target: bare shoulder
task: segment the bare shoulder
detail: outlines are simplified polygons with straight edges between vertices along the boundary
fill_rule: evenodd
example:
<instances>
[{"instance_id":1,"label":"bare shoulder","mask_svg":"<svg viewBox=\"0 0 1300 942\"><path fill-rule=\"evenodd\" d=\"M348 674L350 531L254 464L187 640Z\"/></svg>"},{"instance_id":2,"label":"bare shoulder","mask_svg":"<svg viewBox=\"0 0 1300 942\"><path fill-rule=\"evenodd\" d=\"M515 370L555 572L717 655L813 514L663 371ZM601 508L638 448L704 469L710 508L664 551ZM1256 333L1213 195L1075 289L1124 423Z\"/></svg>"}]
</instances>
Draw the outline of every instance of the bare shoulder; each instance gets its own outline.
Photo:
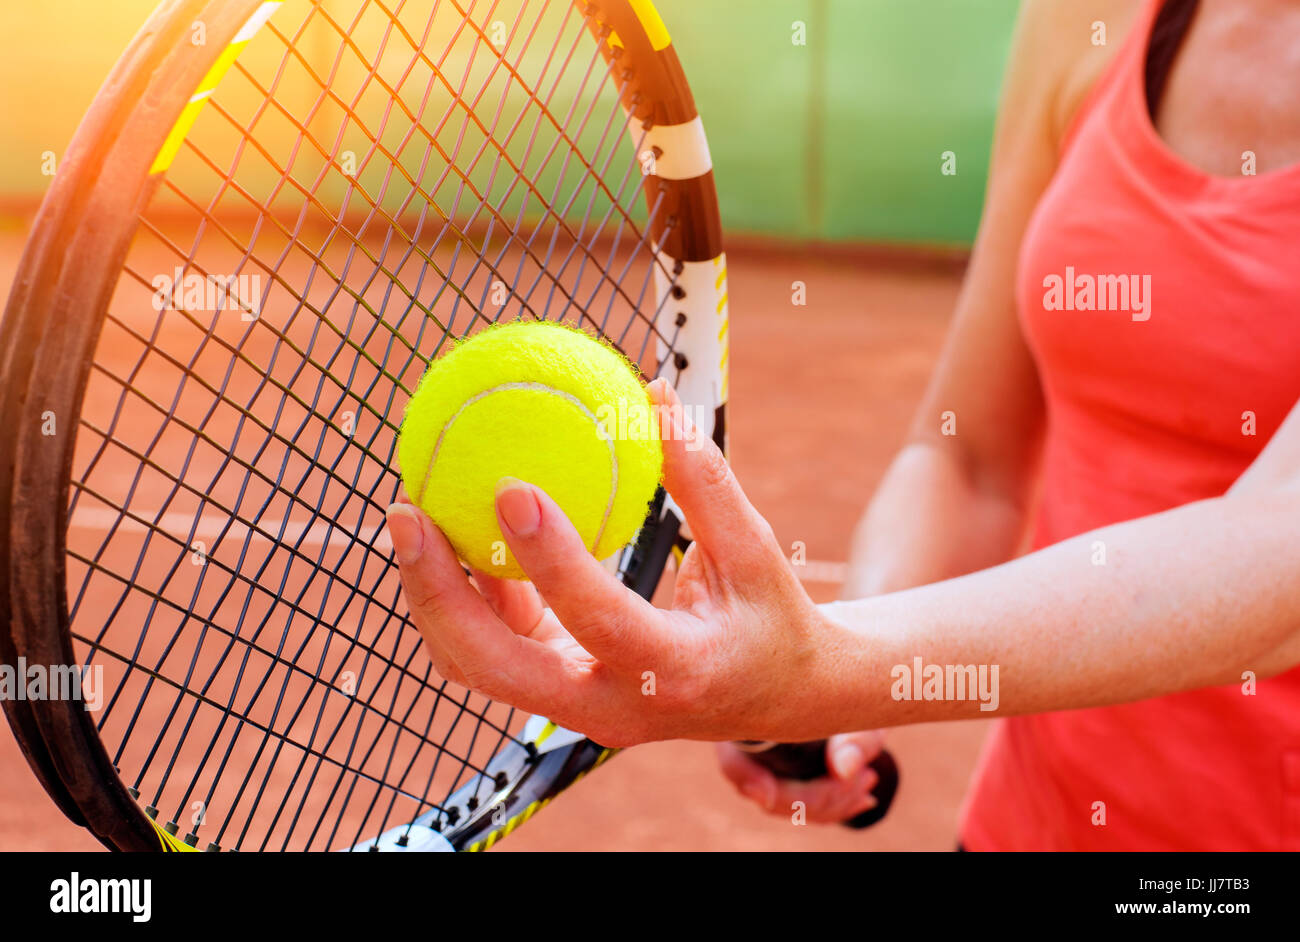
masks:
<instances>
[{"instance_id":1,"label":"bare shoulder","mask_svg":"<svg viewBox=\"0 0 1300 942\"><path fill-rule=\"evenodd\" d=\"M1021 6L1009 65L1005 97L1008 103L1017 98L1036 97L1048 120L1054 142L1059 143L1078 108L1126 38L1137 16L1145 5L1144 0L1027 0Z\"/></svg>"}]
</instances>

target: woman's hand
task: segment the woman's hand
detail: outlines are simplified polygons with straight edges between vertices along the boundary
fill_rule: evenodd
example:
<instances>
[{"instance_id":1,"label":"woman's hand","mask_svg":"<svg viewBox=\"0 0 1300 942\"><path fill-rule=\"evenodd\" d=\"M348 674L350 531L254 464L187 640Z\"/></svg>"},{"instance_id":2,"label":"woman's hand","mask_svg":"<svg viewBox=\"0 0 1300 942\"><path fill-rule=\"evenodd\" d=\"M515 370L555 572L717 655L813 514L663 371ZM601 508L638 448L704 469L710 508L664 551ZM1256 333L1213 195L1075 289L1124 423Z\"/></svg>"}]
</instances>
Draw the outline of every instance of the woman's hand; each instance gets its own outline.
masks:
<instances>
[{"instance_id":1,"label":"woman's hand","mask_svg":"<svg viewBox=\"0 0 1300 942\"><path fill-rule=\"evenodd\" d=\"M883 734L879 731L865 731L831 736L826 743L826 764L830 774L811 781L800 781L778 777L732 743L719 743L716 748L723 774L739 792L769 813L780 816L789 815L797 802L802 803L807 822L841 824L877 805L872 792L879 778L869 764L883 749Z\"/></svg>"},{"instance_id":2,"label":"woman's hand","mask_svg":"<svg viewBox=\"0 0 1300 942\"><path fill-rule=\"evenodd\" d=\"M656 380L648 392L660 410L666 485L696 538L677 575L673 609L659 610L625 587L593 558L562 511L544 492L528 483L505 478L498 486L497 513L503 536L533 583L505 582L479 572L470 583L446 538L425 514L408 503L391 507L387 518L408 604L437 670L450 680L583 733L605 746L622 747L662 738L808 740L834 731L833 712L822 707L846 631L820 615L794 576L768 524L749 503L719 449L698 436L668 383Z\"/></svg>"}]
</instances>

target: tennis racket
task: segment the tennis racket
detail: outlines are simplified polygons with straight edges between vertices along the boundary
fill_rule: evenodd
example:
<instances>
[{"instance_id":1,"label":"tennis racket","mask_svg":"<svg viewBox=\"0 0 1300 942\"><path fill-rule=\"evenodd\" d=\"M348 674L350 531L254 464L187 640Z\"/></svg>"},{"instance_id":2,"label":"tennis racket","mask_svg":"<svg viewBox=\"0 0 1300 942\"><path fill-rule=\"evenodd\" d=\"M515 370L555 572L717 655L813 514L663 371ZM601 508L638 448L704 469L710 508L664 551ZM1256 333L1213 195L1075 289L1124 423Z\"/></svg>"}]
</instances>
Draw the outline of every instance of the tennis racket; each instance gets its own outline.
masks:
<instances>
[{"instance_id":1,"label":"tennis racket","mask_svg":"<svg viewBox=\"0 0 1300 942\"><path fill-rule=\"evenodd\" d=\"M455 340L501 319L563 320L607 338L650 376L668 376L704 431L725 448L728 353L726 268L708 144L668 31L649 0L174 0L160 6L123 55L81 125L37 217L0 328L0 658L25 671L75 667L81 695L4 701L5 712L32 768L59 808L110 848L125 850L486 850L613 753L586 738L448 683L434 673L403 603L383 514L400 490L394 447L405 403L427 365ZM686 542L673 500L660 492L637 539L613 561L626 584L649 599Z\"/></svg>"}]
</instances>

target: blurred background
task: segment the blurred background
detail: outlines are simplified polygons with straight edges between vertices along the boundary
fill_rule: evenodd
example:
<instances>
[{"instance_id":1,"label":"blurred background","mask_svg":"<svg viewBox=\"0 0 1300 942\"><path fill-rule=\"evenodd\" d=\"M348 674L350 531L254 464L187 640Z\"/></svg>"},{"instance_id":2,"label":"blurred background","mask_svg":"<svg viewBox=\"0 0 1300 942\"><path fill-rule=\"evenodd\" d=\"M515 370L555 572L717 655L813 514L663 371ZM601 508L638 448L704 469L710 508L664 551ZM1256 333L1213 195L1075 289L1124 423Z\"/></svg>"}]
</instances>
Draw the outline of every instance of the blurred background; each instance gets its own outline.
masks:
<instances>
[{"instance_id":1,"label":"blurred background","mask_svg":"<svg viewBox=\"0 0 1300 942\"><path fill-rule=\"evenodd\" d=\"M980 212L997 91L1017 5L1015 0L661 0L657 5L670 29L708 129L724 222L729 232L758 234L795 242L814 240L957 248L970 244ZM48 184L39 155L49 150L60 155L103 79L140 24L157 4L151 0L63 0L55 4L6 4L0 15L6 49L0 60L0 101L8 118L8 145L0 150L0 200L12 211L38 202ZM956 154L956 175L939 175L944 152ZM802 46L795 43L798 23L805 24Z\"/></svg>"},{"instance_id":2,"label":"blurred background","mask_svg":"<svg viewBox=\"0 0 1300 942\"><path fill-rule=\"evenodd\" d=\"M728 247L732 328L732 454L741 481L787 547L807 553L806 585L816 599L834 599L854 524L905 432L944 335L979 218L1001 76L1018 2L1000 0L657 0L695 94L709 136ZM897 729L890 740L903 768L903 786L891 818L869 833L792 825L788 818L765 816L732 794L715 769L711 746L671 742L638 748L591 776L503 845L505 849L953 849L958 809L987 724L961 723ZM6 146L0 149L0 289L7 295L29 226L50 180L48 154L57 160L115 60L156 4L153 0L64 0L56 4L4 4L0 11L0 105L7 120ZM0 850L93 848L99 845L58 813L31 775L6 727L0 730ZM794 283L805 285L807 306L790 306Z\"/></svg>"}]
</instances>

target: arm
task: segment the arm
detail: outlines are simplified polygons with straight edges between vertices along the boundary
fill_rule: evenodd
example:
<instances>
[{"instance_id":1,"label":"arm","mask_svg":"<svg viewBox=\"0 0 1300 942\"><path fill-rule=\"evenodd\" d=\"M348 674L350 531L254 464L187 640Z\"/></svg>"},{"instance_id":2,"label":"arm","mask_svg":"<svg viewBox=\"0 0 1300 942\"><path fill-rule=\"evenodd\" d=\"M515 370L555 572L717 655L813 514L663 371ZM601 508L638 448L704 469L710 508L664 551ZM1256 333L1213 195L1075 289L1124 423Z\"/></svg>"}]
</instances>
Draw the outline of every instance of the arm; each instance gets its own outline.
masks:
<instances>
[{"instance_id":1,"label":"arm","mask_svg":"<svg viewBox=\"0 0 1300 942\"><path fill-rule=\"evenodd\" d=\"M910 588L1006 562L1020 551L1032 500L1045 413L1036 370L1018 324L1014 291L1019 250L1030 217L1056 169L1064 132L1096 75L1113 52L1136 6L1131 0L1091 0L1086 4L1063 4L1056 0L1030 0L1022 9L1009 57L992 152L985 210L967 274L942 355L914 419L909 438L884 477L856 533L843 598L853 598ZM1100 19L1109 22L1112 42L1106 47L1092 47L1090 22ZM956 434L941 434L944 413L955 416Z\"/></svg>"},{"instance_id":2,"label":"arm","mask_svg":"<svg viewBox=\"0 0 1300 942\"><path fill-rule=\"evenodd\" d=\"M1291 538L1300 523L1300 418L1293 414L1237 486L1224 496L1099 531L985 571L898 593L839 605L831 619L813 606L793 576L770 528L753 510L716 447L686 448L687 429L665 425L665 482L698 537L681 567L672 611L653 609L592 560L578 535L549 497L523 482L506 482L497 499L505 539L537 587L467 581L446 539L410 506L390 510L390 527L410 608L442 675L616 746L663 738L808 740L851 729L979 715L970 703L894 701L888 694L890 670L918 656L937 664L997 664L1007 688L1001 703L1005 713L1074 708L1132 700L1235 681L1245 669L1267 677L1300 663L1300 594L1293 577L1300 558ZM978 462L952 463L961 486L1005 495L1006 481ZM661 380L651 395L681 418L680 404ZM1107 546L1106 566L1093 566L1092 542ZM646 671L657 677L654 696L642 693ZM956 401L959 424L972 402Z\"/></svg>"},{"instance_id":3,"label":"arm","mask_svg":"<svg viewBox=\"0 0 1300 942\"><path fill-rule=\"evenodd\" d=\"M1094 531L995 568L922 589L822 608L833 621L848 626L861 670L875 681L857 688L860 718L870 722L911 723L980 715L975 703L943 701L884 702L890 666L911 663L914 655L941 664L998 664L1001 683L999 713L1015 714L1106 705L1240 681L1247 670L1262 678L1284 672L1300 663L1300 548L1293 537L1300 525L1300 410L1298 406L1253 466L1225 496ZM1105 547L1105 565L1097 565L1096 547ZM845 692L855 686L844 676Z\"/></svg>"},{"instance_id":4,"label":"arm","mask_svg":"<svg viewBox=\"0 0 1300 942\"><path fill-rule=\"evenodd\" d=\"M1118 31L1134 6L1130 0L1092 0L1082 9L1053 0L1031 0L1022 7L1007 67L991 159L985 211L945 346L903 448L891 464L856 531L842 598L851 599L908 589L997 565L1021 551L1031 509L1045 415L1036 369L1018 326L1014 288L1019 247L1031 214L1054 173L1065 128L1111 50L1090 45L1088 23L1103 17ZM802 802L811 821L844 821L870 805L875 780L867 765L882 747L881 734L873 731L833 735L826 745L827 778L809 784L780 780L731 744L718 744L722 772L738 790L772 812L786 813L794 800ZM954 416L956 434L941 433L945 412Z\"/></svg>"},{"instance_id":5,"label":"arm","mask_svg":"<svg viewBox=\"0 0 1300 942\"><path fill-rule=\"evenodd\" d=\"M889 694L891 670L917 656L932 664L997 664L1005 688L999 706L1008 713L1078 708L1139 699L1235 681L1244 669L1269 677L1300 662L1300 586L1294 578L1300 554L1293 536L1300 524L1300 412L1298 406L1239 485L1225 496L1097 531L986 571L900 593L834 605L833 618L812 604L797 582L770 528L747 500L719 451L679 424L664 426L665 482L698 536L683 562L670 612L649 606L594 560L559 508L541 490L521 482L504 482L496 502L505 540L536 585L468 582L446 540L428 518L408 505L390 509L389 523L411 611L443 676L617 747L670 738L806 741L846 730L983 715L971 701L895 701ZM687 421L670 387L657 380L650 393L681 422ZM1106 566L1093 565L1093 541L1107 546ZM657 679L653 695L643 692L647 670Z\"/></svg>"}]
</instances>

